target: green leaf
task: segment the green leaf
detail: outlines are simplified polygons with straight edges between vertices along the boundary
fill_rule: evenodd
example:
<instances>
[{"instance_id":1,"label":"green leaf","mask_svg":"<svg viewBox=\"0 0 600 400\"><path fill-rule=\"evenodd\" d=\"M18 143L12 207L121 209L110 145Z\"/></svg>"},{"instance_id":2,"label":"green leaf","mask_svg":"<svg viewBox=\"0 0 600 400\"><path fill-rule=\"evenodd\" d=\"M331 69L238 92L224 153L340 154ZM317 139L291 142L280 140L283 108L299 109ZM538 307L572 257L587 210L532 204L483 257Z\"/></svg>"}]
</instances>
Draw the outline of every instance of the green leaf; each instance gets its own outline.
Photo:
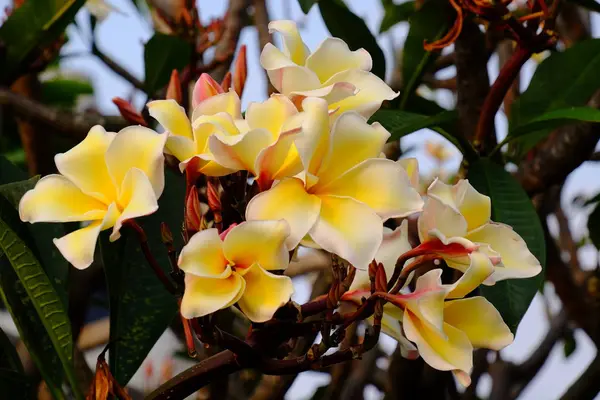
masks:
<instances>
[{"instance_id":1,"label":"green leaf","mask_svg":"<svg viewBox=\"0 0 600 400\"><path fill-rule=\"evenodd\" d=\"M0 389L5 393L10 393L15 400L25 400L34 399L33 384L30 378L24 374L23 367L15 348L4 331L0 328Z\"/></svg>"},{"instance_id":2,"label":"green leaf","mask_svg":"<svg viewBox=\"0 0 600 400\"><path fill-rule=\"evenodd\" d=\"M370 53L373 61L372 73L385 81L385 75L386 67L384 54L377 42L362 18L359 17L347 8L343 3L336 0L323 0L318 3L321 15L331 35L343 39L353 51L362 48Z\"/></svg>"},{"instance_id":3,"label":"green leaf","mask_svg":"<svg viewBox=\"0 0 600 400\"><path fill-rule=\"evenodd\" d=\"M578 5L591 11L599 12L600 14L600 4L598 1L594 0L567 0L568 3L570 3Z\"/></svg>"},{"instance_id":4,"label":"green leaf","mask_svg":"<svg viewBox=\"0 0 600 400\"><path fill-rule=\"evenodd\" d=\"M314 4L318 2L320 0L298 0L300 7L304 14L308 14L308 13Z\"/></svg>"},{"instance_id":5,"label":"green leaf","mask_svg":"<svg viewBox=\"0 0 600 400\"><path fill-rule=\"evenodd\" d=\"M110 336L109 361L112 373L121 385L126 385L142 363L153 346L177 314L177 301L162 285L148 265L142 253L136 236L124 228L120 239L114 243L109 243L107 234L101 235L102 253L110 300ZM166 186L159 203L159 210L154 214L143 218L138 221L147 234L150 247L158 263L168 272L169 263L165 247L161 241L160 222L166 222L174 234L175 246L182 246L181 235L175 234L181 230L185 189L183 178L167 171L166 176Z\"/></svg>"},{"instance_id":6,"label":"green leaf","mask_svg":"<svg viewBox=\"0 0 600 400\"><path fill-rule=\"evenodd\" d=\"M529 249L545 269L545 246L544 235L540 221L531 201L516 179L501 166L486 158L482 158L469 166L468 177L473 186L480 192L487 195L491 198L492 220L509 225L524 239ZM543 272L532 278L500 281L493 286L480 286L481 294L487 298L498 310L509 327L515 332L518 325L529 306L538 289L543 284Z\"/></svg>"},{"instance_id":7,"label":"green leaf","mask_svg":"<svg viewBox=\"0 0 600 400\"><path fill-rule=\"evenodd\" d=\"M588 218L587 226L589 234L590 239L596 248L600 250L600 204L595 207L595 208L591 213Z\"/></svg>"},{"instance_id":8,"label":"green leaf","mask_svg":"<svg viewBox=\"0 0 600 400\"><path fill-rule=\"evenodd\" d=\"M80 79L57 78L48 81L42 82L41 86L43 103L46 104L69 109L75 107L80 96L87 95L93 95L94 92L93 87L90 82Z\"/></svg>"},{"instance_id":9,"label":"green leaf","mask_svg":"<svg viewBox=\"0 0 600 400\"><path fill-rule=\"evenodd\" d=\"M23 373L23 367L17 352L15 348L6 334L1 328L0 331L0 369L7 369L15 371L19 373Z\"/></svg>"},{"instance_id":10,"label":"green leaf","mask_svg":"<svg viewBox=\"0 0 600 400\"><path fill-rule=\"evenodd\" d=\"M78 10L85 4L85 0L28 0L12 13L0 28L0 42L6 46L4 59L0 61L0 75L5 83L11 83L22 71L23 63L35 61L36 53L46 46L55 42L73 20Z\"/></svg>"},{"instance_id":11,"label":"green leaf","mask_svg":"<svg viewBox=\"0 0 600 400\"><path fill-rule=\"evenodd\" d=\"M573 330L569 330L565 335L563 339L563 350L565 358L569 358L577 348L577 343L574 334Z\"/></svg>"},{"instance_id":12,"label":"green leaf","mask_svg":"<svg viewBox=\"0 0 600 400\"><path fill-rule=\"evenodd\" d=\"M60 392L60 384L62 380L61 368L55 368L57 356L63 371L77 398L82 398L73 368L73 346L70 322L61 300L36 257L26 244L32 242L25 224L21 222L15 209L4 197L0 195L0 249L3 253L0 277L3 297L19 330L44 378L50 380L49 386L54 386L49 390ZM51 347L47 348L48 340L44 341L44 336L48 336Z\"/></svg>"},{"instance_id":13,"label":"green leaf","mask_svg":"<svg viewBox=\"0 0 600 400\"><path fill-rule=\"evenodd\" d=\"M437 58L437 53L428 52L423 48L424 41L432 42L442 37L447 31L449 24L448 17L452 12L448 4L437 1L430 1L424 3L422 7L414 13L409 19L410 29L405 42L402 55L402 74L403 88L400 100L400 108L406 108L407 103L419 85L423 75L429 65Z\"/></svg>"},{"instance_id":14,"label":"green leaf","mask_svg":"<svg viewBox=\"0 0 600 400\"><path fill-rule=\"evenodd\" d=\"M575 107L585 106L592 95L600 86L600 76L597 72L600 68L600 39L590 39L575 44L563 52L555 52L542 62L536 70L526 91L516 100L511 109L510 130L513 131L553 111ZM517 155L522 155L551 132L553 128L544 128L539 134L526 136L514 143L518 145Z\"/></svg>"},{"instance_id":15,"label":"green leaf","mask_svg":"<svg viewBox=\"0 0 600 400\"><path fill-rule=\"evenodd\" d=\"M148 93L152 94L159 90L168 84L173 69L181 71L189 62L191 54L191 46L181 38L174 36L157 33L146 43L144 52L145 74L145 85Z\"/></svg>"},{"instance_id":16,"label":"green leaf","mask_svg":"<svg viewBox=\"0 0 600 400\"><path fill-rule=\"evenodd\" d=\"M415 1L410 1L401 4L387 3L384 6L384 16L381 22L379 32L380 34L385 32L398 23L403 21L407 21L416 11L415 7L416 3Z\"/></svg>"}]
</instances>

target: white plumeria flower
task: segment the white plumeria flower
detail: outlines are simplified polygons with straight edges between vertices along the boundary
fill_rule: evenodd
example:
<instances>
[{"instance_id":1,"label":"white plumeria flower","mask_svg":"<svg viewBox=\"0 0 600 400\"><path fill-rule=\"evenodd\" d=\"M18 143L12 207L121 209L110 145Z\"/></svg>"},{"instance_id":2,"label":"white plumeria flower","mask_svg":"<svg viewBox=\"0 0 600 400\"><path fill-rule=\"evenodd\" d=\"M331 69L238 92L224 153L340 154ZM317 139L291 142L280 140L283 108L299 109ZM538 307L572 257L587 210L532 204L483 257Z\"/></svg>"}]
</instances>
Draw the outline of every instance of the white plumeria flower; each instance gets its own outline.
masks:
<instances>
[{"instance_id":1,"label":"white plumeria flower","mask_svg":"<svg viewBox=\"0 0 600 400\"><path fill-rule=\"evenodd\" d=\"M372 65L371 55L363 48L352 52L343 40L336 38L326 38L312 54L303 42L296 25L293 21L281 20L270 22L268 31L281 33L283 40L283 52L269 42L263 49L260 60L263 67L267 72L271 83L279 92L291 98L298 107L304 97L320 97L327 101L331 109L339 109L339 114L352 109L368 119L379 108L384 100L390 100L398 96L385 82L370 72Z\"/></svg>"},{"instance_id":2,"label":"white plumeria flower","mask_svg":"<svg viewBox=\"0 0 600 400\"><path fill-rule=\"evenodd\" d=\"M55 155L55 162L59 173L43 177L34 188L25 194L18 205L21 220L28 222L90 222L86 226L54 241L62 255L78 269L84 269L92 263L98 235L102 230L113 228L110 241L117 240L120 236L119 231L124 221L153 213L158 209L157 201L164 189L164 164L163 149L167 135L157 133L150 129L139 126L134 126L123 129L118 134L107 132L100 126L94 126L82 142L67 152Z\"/></svg>"}]
</instances>

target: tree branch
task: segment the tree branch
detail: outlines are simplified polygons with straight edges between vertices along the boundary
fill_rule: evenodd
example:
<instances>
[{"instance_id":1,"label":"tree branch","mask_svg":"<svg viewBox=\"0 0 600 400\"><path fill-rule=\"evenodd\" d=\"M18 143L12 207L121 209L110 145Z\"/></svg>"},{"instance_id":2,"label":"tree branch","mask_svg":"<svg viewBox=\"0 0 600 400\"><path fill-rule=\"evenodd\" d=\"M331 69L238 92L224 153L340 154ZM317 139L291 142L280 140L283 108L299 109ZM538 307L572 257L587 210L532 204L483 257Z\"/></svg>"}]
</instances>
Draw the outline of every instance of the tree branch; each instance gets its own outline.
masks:
<instances>
[{"instance_id":1,"label":"tree branch","mask_svg":"<svg viewBox=\"0 0 600 400\"><path fill-rule=\"evenodd\" d=\"M595 398L600 391L600 356L596 354L596 357L577 380L571 385L561 398L561 400L591 400Z\"/></svg>"},{"instance_id":2,"label":"tree branch","mask_svg":"<svg viewBox=\"0 0 600 400\"><path fill-rule=\"evenodd\" d=\"M249 0L230 0L228 10L226 14L225 25L224 31L218 44L215 49L214 59L219 60L219 65L215 67L211 74L213 78L219 82L221 81L230 67L238 43L241 30L245 26L246 10L248 6Z\"/></svg>"},{"instance_id":3,"label":"tree branch","mask_svg":"<svg viewBox=\"0 0 600 400\"><path fill-rule=\"evenodd\" d=\"M144 83L132 75L130 72L104 53L97 47L95 41L92 45L92 54L99 58L108 68L131 84L137 89L141 90L142 92L146 93Z\"/></svg>"}]
</instances>

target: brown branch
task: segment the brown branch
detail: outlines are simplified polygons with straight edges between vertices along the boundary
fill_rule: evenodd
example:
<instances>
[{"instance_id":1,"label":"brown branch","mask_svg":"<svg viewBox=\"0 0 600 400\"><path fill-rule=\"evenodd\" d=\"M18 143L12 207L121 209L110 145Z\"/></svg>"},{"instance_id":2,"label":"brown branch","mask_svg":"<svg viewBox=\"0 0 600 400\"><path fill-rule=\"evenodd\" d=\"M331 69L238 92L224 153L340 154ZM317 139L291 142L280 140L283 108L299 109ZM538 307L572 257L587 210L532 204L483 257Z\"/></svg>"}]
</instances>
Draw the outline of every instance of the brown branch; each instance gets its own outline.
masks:
<instances>
[{"instance_id":1,"label":"brown branch","mask_svg":"<svg viewBox=\"0 0 600 400\"><path fill-rule=\"evenodd\" d=\"M90 128L96 125L103 125L107 131L118 131L128 125L126 121L120 117L93 115L94 114L76 113L68 112L50 107L28 98L14 93L5 88L0 88L0 106L5 106L11 110L17 115L23 118L38 122L49 127L55 128L57 134L78 141L83 139L87 134Z\"/></svg>"},{"instance_id":2,"label":"brown branch","mask_svg":"<svg viewBox=\"0 0 600 400\"><path fill-rule=\"evenodd\" d=\"M253 0L254 10L254 20L256 27L258 35L259 47L259 52L263 51L262 50L267 44L272 42L272 36L269 32L268 25L270 20L266 3L266 0ZM269 95L275 91L274 87L271 84L269 78L266 79L267 85L267 94ZM263 73L266 78L266 72L263 71Z\"/></svg>"},{"instance_id":3,"label":"brown branch","mask_svg":"<svg viewBox=\"0 0 600 400\"><path fill-rule=\"evenodd\" d=\"M595 358L582 374L568 389L561 398L561 400L591 400L595 398L600 391L600 356L597 354Z\"/></svg>"},{"instance_id":4,"label":"brown branch","mask_svg":"<svg viewBox=\"0 0 600 400\"><path fill-rule=\"evenodd\" d=\"M95 41L92 45L91 53L95 56L99 58L109 69L124 79L131 84L137 89L141 90L142 92L147 93L143 82L133 76L130 72L104 53L97 47Z\"/></svg>"},{"instance_id":5,"label":"brown branch","mask_svg":"<svg viewBox=\"0 0 600 400\"><path fill-rule=\"evenodd\" d=\"M249 0L230 0L224 23L225 27L221 38L215 48L215 52L214 59L221 60L220 64L215 67L211 74L214 79L220 82L228 71L238 43L241 30L244 26L247 17L246 10L248 6Z\"/></svg>"},{"instance_id":6,"label":"brown branch","mask_svg":"<svg viewBox=\"0 0 600 400\"><path fill-rule=\"evenodd\" d=\"M554 213L558 222L559 232L559 244L569 255L569 265L576 281L583 281L583 276L579 261L577 245L574 240L569 226L569 222L560 204L560 198L557 202L557 206Z\"/></svg>"}]
</instances>

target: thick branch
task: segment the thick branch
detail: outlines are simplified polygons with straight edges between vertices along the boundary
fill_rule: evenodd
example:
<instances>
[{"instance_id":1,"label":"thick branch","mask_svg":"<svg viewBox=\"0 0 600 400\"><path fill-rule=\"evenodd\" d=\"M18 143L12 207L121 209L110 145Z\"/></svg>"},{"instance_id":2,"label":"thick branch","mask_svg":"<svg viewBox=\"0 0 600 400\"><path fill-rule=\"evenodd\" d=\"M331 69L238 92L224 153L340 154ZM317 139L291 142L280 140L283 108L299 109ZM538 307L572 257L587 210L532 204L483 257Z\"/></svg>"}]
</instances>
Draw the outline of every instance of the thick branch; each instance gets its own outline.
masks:
<instances>
[{"instance_id":1,"label":"thick branch","mask_svg":"<svg viewBox=\"0 0 600 400\"><path fill-rule=\"evenodd\" d=\"M246 11L249 0L230 0L225 22L225 28L222 36L215 50L214 60L220 60L219 64L211 73L214 79L220 82L228 71L234 56L241 30L245 26Z\"/></svg>"},{"instance_id":2,"label":"thick branch","mask_svg":"<svg viewBox=\"0 0 600 400\"><path fill-rule=\"evenodd\" d=\"M562 396L560 400L591 400L595 398L600 391L600 356L596 354L596 357L583 373L569 388Z\"/></svg>"},{"instance_id":3,"label":"thick branch","mask_svg":"<svg viewBox=\"0 0 600 400\"><path fill-rule=\"evenodd\" d=\"M135 77L127 70L107 55L98 49L95 43L92 46L92 54L99 58L105 65L115 73L133 85L137 89L141 90L145 93L144 83Z\"/></svg>"}]
</instances>

